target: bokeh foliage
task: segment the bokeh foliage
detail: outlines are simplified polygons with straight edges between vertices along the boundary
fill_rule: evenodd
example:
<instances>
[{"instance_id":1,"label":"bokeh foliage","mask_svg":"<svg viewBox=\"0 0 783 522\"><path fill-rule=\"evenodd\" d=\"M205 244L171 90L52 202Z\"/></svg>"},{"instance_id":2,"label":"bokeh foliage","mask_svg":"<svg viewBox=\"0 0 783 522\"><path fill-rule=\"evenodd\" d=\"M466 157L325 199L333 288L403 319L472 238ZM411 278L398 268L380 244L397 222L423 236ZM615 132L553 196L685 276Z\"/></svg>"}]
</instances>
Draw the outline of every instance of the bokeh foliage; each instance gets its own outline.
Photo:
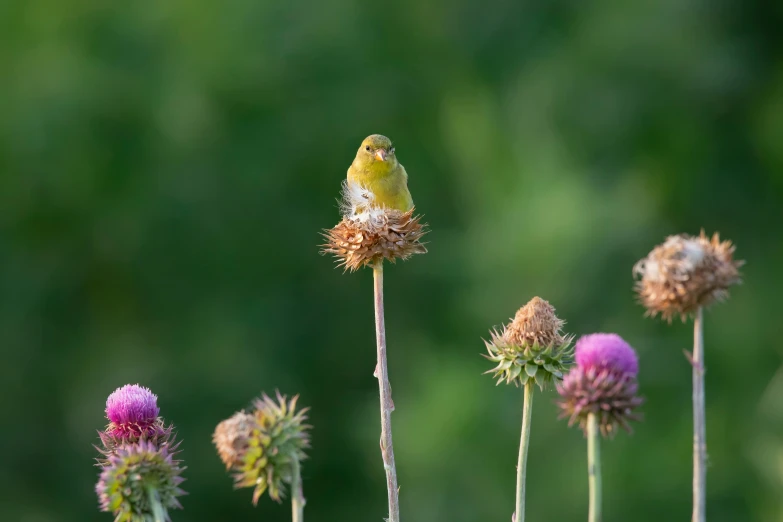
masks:
<instances>
[{"instance_id":1,"label":"bokeh foliage","mask_svg":"<svg viewBox=\"0 0 783 522\"><path fill-rule=\"evenodd\" d=\"M690 369L681 352L691 344L691 326L644 319L631 294L631 266L669 233L719 230L738 244L738 257L747 259L744 285L706 315L710 521L780 521L783 513L783 354L779 319L783 256L783 10L779 4L697 0L474 2L463 0L372 2L145 0L134 2L29 0L0 3L0 321L2 333L0 519L24 522L110 520L96 510L92 461L106 395L122 384L139 382L158 392L163 415L178 426L187 471L185 511L173 514L176 521L288 519L288 508L263 501L254 511L247 491L234 492L209 439L214 425L264 390L301 394L301 404L312 406L313 448L304 469L308 520L382 520L386 499L380 453L370 274L343 275L317 254L318 230L336 224L338 187L362 137L377 131L393 137L415 200L431 225L430 252L386 271L390 377L397 411L392 416L405 522L509 520L522 401L520 389L493 386L481 339L535 294L550 300L573 334L616 330L639 350L646 419L632 438L621 435L604 449L606 520L686 520L690 511ZM530 520L584 520L587 488L582 434L557 421L552 391L537 398L528 471L528 511Z\"/></svg>"}]
</instances>

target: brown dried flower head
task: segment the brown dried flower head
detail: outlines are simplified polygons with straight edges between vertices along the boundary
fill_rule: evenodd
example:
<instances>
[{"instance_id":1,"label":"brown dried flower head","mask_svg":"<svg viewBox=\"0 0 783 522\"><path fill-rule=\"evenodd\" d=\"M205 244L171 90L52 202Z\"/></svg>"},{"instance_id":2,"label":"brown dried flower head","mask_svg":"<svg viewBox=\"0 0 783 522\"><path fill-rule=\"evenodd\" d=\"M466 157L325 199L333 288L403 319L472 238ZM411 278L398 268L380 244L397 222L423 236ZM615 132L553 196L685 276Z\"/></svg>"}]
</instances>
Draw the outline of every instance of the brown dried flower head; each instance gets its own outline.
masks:
<instances>
[{"instance_id":1,"label":"brown dried flower head","mask_svg":"<svg viewBox=\"0 0 783 522\"><path fill-rule=\"evenodd\" d=\"M730 241L721 241L717 232L709 239L702 230L700 236L679 235L669 236L664 243L654 248L647 257L636 263L633 270L634 276L640 278L636 281L635 289L642 304L647 308L647 315L654 316L661 314L662 318L670 322L675 315L679 314L683 321L697 309L728 298L728 288L741 282L739 271L744 262L732 260L735 247Z\"/></svg>"},{"instance_id":2,"label":"brown dried flower head","mask_svg":"<svg viewBox=\"0 0 783 522\"><path fill-rule=\"evenodd\" d=\"M219 423L216 428L213 435L213 440L220 458L225 465L227 470L236 465L241 465L241 458L247 451L249 446L249 442L256 424L255 416L247 413L244 410L236 413L231 417Z\"/></svg>"},{"instance_id":3,"label":"brown dried flower head","mask_svg":"<svg viewBox=\"0 0 783 522\"><path fill-rule=\"evenodd\" d=\"M504 382L524 385L532 378L542 389L548 382L560 380L573 361L572 336L563 334L562 329L565 323L555 315L555 309L546 301L538 297L534 298L519 310L512 321L499 332L495 330L491 332L491 341L485 341L488 353L485 357L498 365L485 373L492 373L498 380L497 384Z\"/></svg>"},{"instance_id":4,"label":"brown dried flower head","mask_svg":"<svg viewBox=\"0 0 783 522\"><path fill-rule=\"evenodd\" d=\"M427 233L426 226L420 222L421 216L413 216L414 208L406 212L381 207L373 206L374 197L370 191L358 186L346 183L344 187L342 209L344 218L334 228L324 231L323 235L327 242L322 248L322 253L335 255L338 264L351 272L382 259L393 262L397 259L405 260L415 254L426 253L427 249L420 239Z\"/></svg>"},{"instance_id":5,"label":"brown dried flower head","mask_svg":"<svg viewBox=\"0 0 783 522\"><path fill-rule=\"evenodd\" d=\"M563 345L565 341L561 330L565 323L555 315L555 308L548 302L538 297L534 297L524 306L519 309L512 321L505 329L502 337L510 343L520 345L537 343L543 347L552 344Z\"/></svg>"}]
</instances>

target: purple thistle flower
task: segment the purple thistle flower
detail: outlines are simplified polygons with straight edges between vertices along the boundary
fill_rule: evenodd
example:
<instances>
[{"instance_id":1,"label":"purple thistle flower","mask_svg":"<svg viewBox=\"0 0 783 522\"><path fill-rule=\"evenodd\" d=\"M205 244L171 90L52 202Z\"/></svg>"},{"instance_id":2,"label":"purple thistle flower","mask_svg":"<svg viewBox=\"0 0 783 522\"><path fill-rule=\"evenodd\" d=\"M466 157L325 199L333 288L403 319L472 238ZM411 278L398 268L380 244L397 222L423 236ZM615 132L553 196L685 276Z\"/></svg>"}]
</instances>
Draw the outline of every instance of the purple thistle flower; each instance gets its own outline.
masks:
<instances>
[{"instance_id":1,"label":"purple thistle flower","mask_svg":"<svg viewBox=\"0 0 783 522\"><path fill-rule=\"evenodd\" d=\"M626 373L636 376L638 372L638 359L634 349L618 335L611 333L596 333L582 336L577 342L575 349L575 357L577 366L585 370L592 368L620 373Z\"/></svg>"},{"instance_id":2,"label":"purple thistle flower","mask_svg":"<svg viewBox=\"0 0 783 522\"><path fill-rule=\"evenodd\" d=\"M137 384L133 385L129 384L117 389L108 398L106 404L106 416L111 422L119 425L133 423L147 423L152 422L159 416L159 409L157 405L157 396L148 389Z\"/></svg>"},{"instance_id":3,"label":"purple thistle flower","mask_svg":"<svg viewBox=\"0 0 783 522\"><path fill-rule=\"evenodd\" d=\"M630 432L629 420L640 420L640 415L634 411L644 402L638 395L638 359L634 350L617 334L597 333L583 336L576 342L575 353L576 364L557 387L561 400L557 403L561 410L561 418L567 418L570 426L577 422L586 434L588 415L596 414L601 432L604 436L612 436L616 433L618 426Z\"/></svg>"},{"instance_id":4,"label":"purple thistle flower","mask_svg":"<svg viewBox=\"0 0 783 522\"><path fill-rule=\"evenodd\" d=\"M104 446L110 450L122 442L135 442L141 439L168 438L171 433L171 428L164 427L163 422L158 416L157 396L148 389L137 384L133 385L129 384L115 390L108 398L106 404L106 415L110 422L105 431L99 433Z\"/></svg>"},{"instance_id":5,"label":"purple thistle flower","mask_svg":"<svg viewBox=\"0 0 783 522\"><path fill-rule=\"evenodd\" d=\"M146 520L169 520L168 509L182 509L177 497L186 494L179 486L185 479L180 476L183 469L180 465L180 461L174 459L178 445L158 447L152 442L142 440L137 443L121 446L101 464L101 473L95 489L98 496L101 511L113 513L117 522L134 522Z\"/></svg>"}]
</instances>

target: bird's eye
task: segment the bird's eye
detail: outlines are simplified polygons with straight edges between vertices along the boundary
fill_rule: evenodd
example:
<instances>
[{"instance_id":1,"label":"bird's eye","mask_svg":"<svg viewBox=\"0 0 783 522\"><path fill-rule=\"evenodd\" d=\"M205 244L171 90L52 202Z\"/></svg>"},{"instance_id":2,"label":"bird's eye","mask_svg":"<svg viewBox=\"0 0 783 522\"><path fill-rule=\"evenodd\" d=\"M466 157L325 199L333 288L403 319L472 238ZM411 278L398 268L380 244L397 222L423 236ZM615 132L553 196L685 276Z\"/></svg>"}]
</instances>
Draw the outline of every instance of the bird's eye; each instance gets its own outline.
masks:
<instances>
[{"instance_id":1,"label":"bird's eye","mask_svg":"<svg viewBox=\"0 0 783 522\"><path fill-rule=\"evenodd\" d=\"M371 146L367 146L366 145L365 150L369 152L371 150L370 147Z\"/></svg>"},{"instance_id":2,"label":"bird's eye","mask_svg":"<svg viewBox=\"0 0 783 522\"><path fill-rule=\"evenodd\" d=\"M395 152L395 149L396 148L392 147L389 152L392 154L396 153Z\"/></svg>"}]
</instances>

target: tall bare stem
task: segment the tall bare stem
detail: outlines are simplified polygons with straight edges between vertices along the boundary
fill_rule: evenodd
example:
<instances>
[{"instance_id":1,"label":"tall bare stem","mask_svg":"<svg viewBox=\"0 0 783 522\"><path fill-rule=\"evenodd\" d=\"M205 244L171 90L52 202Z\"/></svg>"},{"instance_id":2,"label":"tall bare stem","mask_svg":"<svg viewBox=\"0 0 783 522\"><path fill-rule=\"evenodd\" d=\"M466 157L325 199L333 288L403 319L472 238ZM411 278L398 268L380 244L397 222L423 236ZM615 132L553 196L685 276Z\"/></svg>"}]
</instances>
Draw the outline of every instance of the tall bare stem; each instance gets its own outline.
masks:
<instances>
[{"instance_id":1,"label":"tall bare stem","mask_svg":"<svg viewBox=\"0 0 783 522\"><path fill-rule=\"evenodd\" d=\"M517 468L517 484L515 508L515 522L524 522L525 516L525 503L526 473L527 457L530 440L530 434L533 394L534 380L528 379L524 387L523 420Z\"/></svg>"},{"instance_id":2,"label":"tall bare stem","mask_svg":"<svg viewBox=\"0 0 783 522\"><path fill-rule=\"evenodd\" d=\"M706 522L706 463L707 459L706 442L706 424L704 378L704 371L703 309L698 307L694 323L694 348L692 356L693 388L693 410L694 428L693 451L693 503L692 522Z\"/></svg>"},{"instance_id":3,"label":"tall bare stem","mask_svg":"<svg viewBox=\"0 0 783 522\"><path fill-rule=\"evenodd\" d=\"M292 463L292 479L291 488L292 522L303 522L303 512L306 501L303 495L303 491L301 477L301 467L298 457L294 455Z\"/></svg>"},{"instance_id":4,"label":"tall bare stem","mask_svg":"<svg viewBox=\"0 0 783 522\"><path fill-rule=\"evenodd\" d=\"M601 522L602 513L601 504L601 478L600 455L600 435L598 427L598 421L596 413L589 413L587 420L587 440L588 448L587 452L588 462L589 506L588 522Z\"/></svg>"},{"instance_id":5,"label":"tall bare stem","mask_svg":"<svg viewBox=\"0 0 783 522\"><path fill-rule=\"evenodd\" d=\"M384 312L383 287L383 269L382 260L376 260L373 266L374 282L374 298L377 351L377 362L376 375L379 382L381 421L381 435L380 444L387 480L389 512L388 522L399 522L399 502L397 476L392 439L391 414L394 408L388 374Z\"/></svg>"}]
</instances>

